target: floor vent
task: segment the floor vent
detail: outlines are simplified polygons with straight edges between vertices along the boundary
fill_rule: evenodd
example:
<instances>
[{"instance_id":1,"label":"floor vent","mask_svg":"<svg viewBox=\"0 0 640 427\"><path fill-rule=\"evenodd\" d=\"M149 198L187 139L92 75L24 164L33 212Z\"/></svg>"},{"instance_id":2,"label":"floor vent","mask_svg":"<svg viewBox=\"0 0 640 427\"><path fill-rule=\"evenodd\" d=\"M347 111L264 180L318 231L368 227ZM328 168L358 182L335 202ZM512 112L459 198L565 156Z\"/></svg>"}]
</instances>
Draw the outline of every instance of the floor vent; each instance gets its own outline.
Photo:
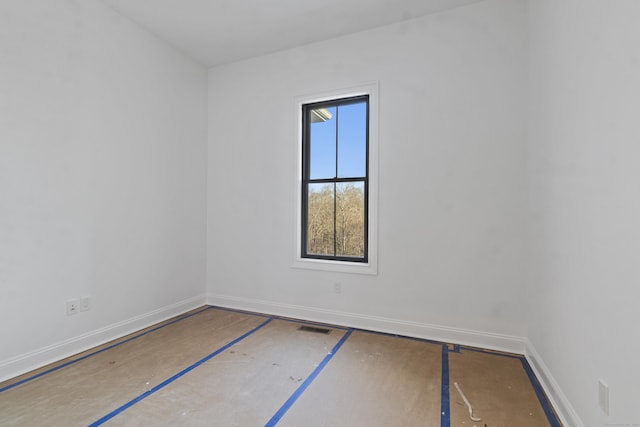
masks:
<instances>
[{"instance_id":1,"label":"floor vent","mask_svg":"<svg viewBox=\"0 0 640 427\"><path fill-rule=\"evenodd\" d=\"M308 326L304 325L306 326L301 326L298 330L306 332L320 333L324 334L328 334L330 333L330 329L317 327Z\"/></svg>"}]
</instances>

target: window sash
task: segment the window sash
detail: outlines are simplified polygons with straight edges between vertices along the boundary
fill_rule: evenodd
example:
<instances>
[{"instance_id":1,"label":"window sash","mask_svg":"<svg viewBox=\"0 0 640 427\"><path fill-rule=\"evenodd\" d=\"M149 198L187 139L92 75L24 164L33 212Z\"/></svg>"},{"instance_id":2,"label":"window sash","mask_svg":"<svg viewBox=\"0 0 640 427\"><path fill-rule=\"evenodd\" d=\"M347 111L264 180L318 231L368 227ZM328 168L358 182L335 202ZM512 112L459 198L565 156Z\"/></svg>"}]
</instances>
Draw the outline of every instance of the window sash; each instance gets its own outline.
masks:
<instances>
[{"instance_id":1,"label":"window sash","mask_svg":"<svg viewBox=\"0 0 640 427\"><path fill-rule=\"evenodd\" d=\"M335 99L319 102L302 104L302 163L301 226L301 258L366 263L369 259L369 135L369 122L370 108L369 95L362 95L352 97ZM336 107L336 112L340 107L364 102L366 110L365 131L365 176L347 177L338 177L339 171L338 161L339 145L338 135L340 123L336 120L335 158L336 162L334 177L330 178L310 178L311 170L311 115L313 110ZM337 186L344 183L361 183L363 187L363 240L363 256L356 256L338 255L336 240L338 236L336 219L337 211ZM332 254L318 254L309 252L309 187L315 184L322 184L333 185L334 190L333 195L333 245L334 249Z\"/></svg>"}]
</instances>

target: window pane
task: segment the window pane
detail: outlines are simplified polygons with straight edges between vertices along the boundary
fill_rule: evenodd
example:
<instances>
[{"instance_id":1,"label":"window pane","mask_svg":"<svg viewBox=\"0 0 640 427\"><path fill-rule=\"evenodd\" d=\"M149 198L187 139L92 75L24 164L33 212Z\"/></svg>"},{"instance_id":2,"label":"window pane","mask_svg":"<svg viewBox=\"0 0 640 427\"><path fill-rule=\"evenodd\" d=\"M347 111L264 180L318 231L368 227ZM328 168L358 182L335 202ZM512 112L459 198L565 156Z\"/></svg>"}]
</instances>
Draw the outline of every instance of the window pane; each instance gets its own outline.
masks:
<instances>
[{"instance_id":1,"label":"window pane","mask_svg":"<svg viewBox=\"0 0 640 427\"><path fill-rule=\"evenodd\" d=\"M336 178L336 107L314 109L309 111L310 133L310 172L309 179Z\"/></svg>"},{"instance_id":2,"label":"window pane","mask_svg":"<svg viewBox=\"0 0 640 427\"><path fill-rule=\"evenodd\" d=\"M364 203L365 199L364 194L364 182L336 183L336 256L364 257L364 240L365 214Z\"/></svg>"},{"instance_id":3,"label":"window pane","mask_svg":"<svg viewBox=\"0 0 640 427\"><path fill-rule=\"evenodd\" d=\"M308 184L308 210L307 253L315 255L334 255L335 250L334 243L334 184Z\"/></svg>"},{"instance_id":4,"label":"window pane","mask_svg":"<svg viewBox=\"0 0 640 427\"><path fill-rule=\"evenodd\" d=\"M303 105L304 125L302 132L303 165L302 176L303 193L302 212L302 257L344 261L367 262L368 258L367 243L368 223L366 214L368 159L368 94Z\"/></svg>"},{"instance_id":5,"label":"window pane","mask_svg":"<svg viewBox=\"0 0 640 427\"><path fill-rule=\"evenodd\" d=\"M354 104L346 105L338 107L338 177L344 178L349 177L364 177L366 174L366 142L367 120L367 106L366 101Z\"/></svg>"}]
</instances>

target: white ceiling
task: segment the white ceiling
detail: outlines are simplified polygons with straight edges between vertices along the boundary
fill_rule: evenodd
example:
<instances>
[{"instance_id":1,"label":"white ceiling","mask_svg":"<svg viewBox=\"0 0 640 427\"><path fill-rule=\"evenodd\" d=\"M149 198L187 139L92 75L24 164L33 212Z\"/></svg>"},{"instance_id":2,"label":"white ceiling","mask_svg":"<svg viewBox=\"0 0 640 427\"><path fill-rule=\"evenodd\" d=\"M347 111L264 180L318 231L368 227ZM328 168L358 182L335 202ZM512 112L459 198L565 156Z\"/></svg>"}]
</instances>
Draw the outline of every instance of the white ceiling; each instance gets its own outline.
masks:
<instances>
[{"instance_id":1,"label":"white ceiling","mask_svg":"<svg viewBox=\"0 0 640 427\"><path fill-rule=\"evenodd\" d=\"M102 0L107 4L162 39L204 64L212 66L240 60L397 22L477 2L482 0Z\"/></svg>"}]
</instances>

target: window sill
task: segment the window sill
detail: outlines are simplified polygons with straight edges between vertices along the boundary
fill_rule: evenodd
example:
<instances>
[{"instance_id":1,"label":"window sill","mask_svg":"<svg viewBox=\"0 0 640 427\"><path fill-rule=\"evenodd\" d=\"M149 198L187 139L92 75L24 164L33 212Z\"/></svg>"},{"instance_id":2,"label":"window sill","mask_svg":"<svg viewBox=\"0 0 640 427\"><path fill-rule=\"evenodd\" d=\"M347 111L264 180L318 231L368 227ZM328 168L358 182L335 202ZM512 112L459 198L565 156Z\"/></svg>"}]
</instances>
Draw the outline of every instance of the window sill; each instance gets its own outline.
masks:
<instances>
[{"instance_id":1,"label":"window sill","mask_svg":"<svg viewBox=\"0 0 640 427\"><path fill-rule=\"evenodd\" d=\"M368 263L352 262L327 260L303 258L297 258L294 262L292 266L294 268L315 270L344 273L360 274L373 275L377 275L377 267L370 262Z\"/></svg>"}]
</instances>

